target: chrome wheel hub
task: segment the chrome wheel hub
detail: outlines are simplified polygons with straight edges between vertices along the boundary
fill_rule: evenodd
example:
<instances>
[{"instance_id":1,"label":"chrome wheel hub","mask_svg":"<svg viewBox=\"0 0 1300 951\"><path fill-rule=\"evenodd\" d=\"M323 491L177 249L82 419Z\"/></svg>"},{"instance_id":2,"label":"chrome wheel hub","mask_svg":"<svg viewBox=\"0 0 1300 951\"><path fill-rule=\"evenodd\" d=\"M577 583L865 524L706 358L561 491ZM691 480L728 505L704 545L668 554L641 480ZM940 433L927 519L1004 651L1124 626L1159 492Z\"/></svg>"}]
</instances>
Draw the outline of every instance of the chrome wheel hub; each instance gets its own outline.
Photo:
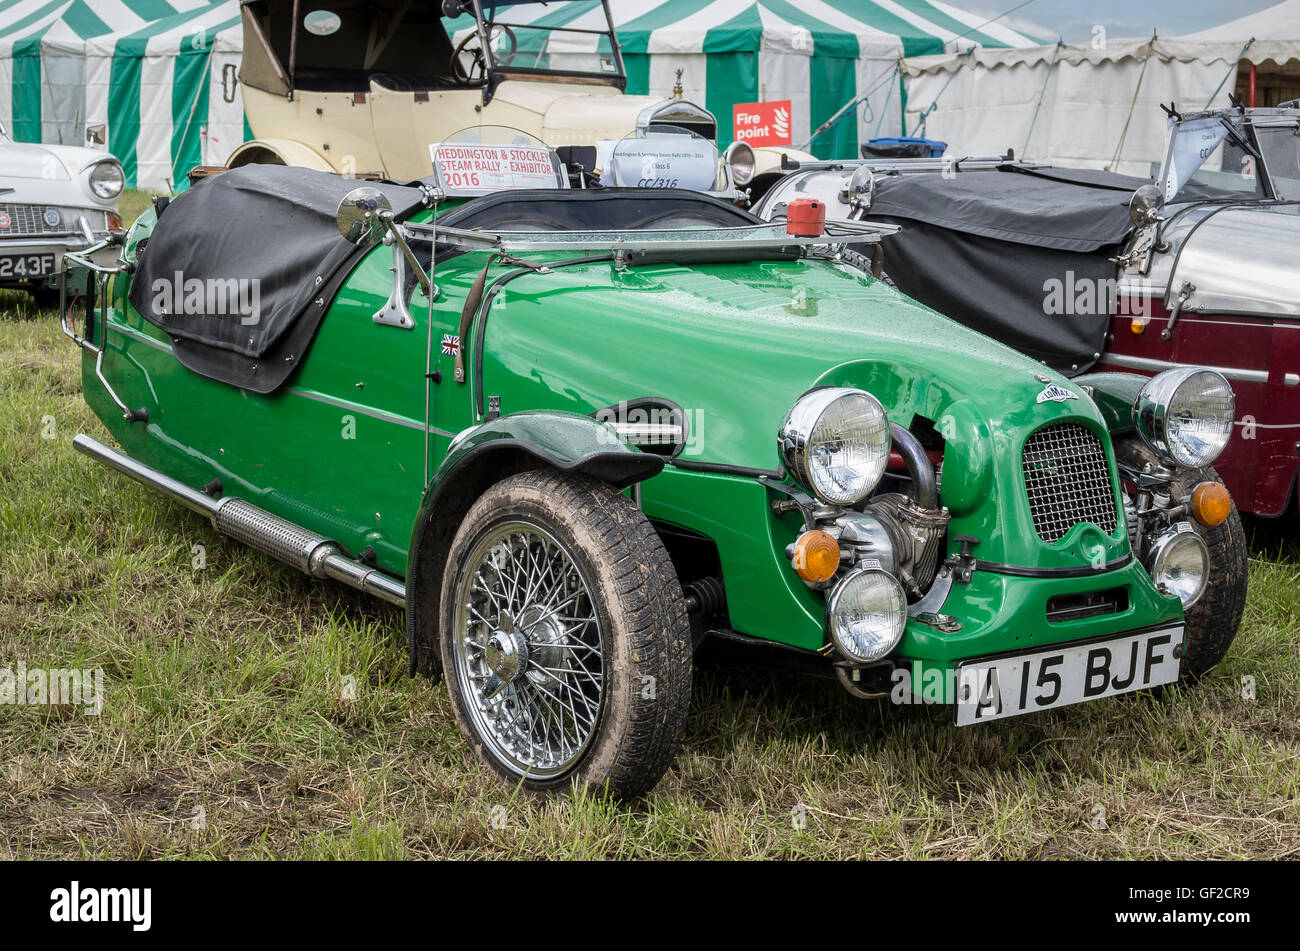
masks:
<instances>
[{"instance_id":1,"label":"chrome wheel hub","mask_svg":"<svg viewBox=\"0 0 1300 951\"><path fill-rule=\"evenodd\" d=\"M541 527L524 522L513 522L490 529L473 547L458 582L455 640L456 676L475 727L490 754L512 772L537 778L559 775L575 765L594 737L603 703L604 645L589 586L569 551Z\"/></svg>"},{"instance_id":2,"label":"chrome wheel hub","mask_svg":"<svg viewBox=\"0 0 1300 951\"><path fill-rule=\"evenodd\" d=\"M528 649L526 640L519 634L503 630L496 633L488 640L484 652L484 660L495 676L504 682L513 681L528 664Z\"/></svg>"}]
</instances>

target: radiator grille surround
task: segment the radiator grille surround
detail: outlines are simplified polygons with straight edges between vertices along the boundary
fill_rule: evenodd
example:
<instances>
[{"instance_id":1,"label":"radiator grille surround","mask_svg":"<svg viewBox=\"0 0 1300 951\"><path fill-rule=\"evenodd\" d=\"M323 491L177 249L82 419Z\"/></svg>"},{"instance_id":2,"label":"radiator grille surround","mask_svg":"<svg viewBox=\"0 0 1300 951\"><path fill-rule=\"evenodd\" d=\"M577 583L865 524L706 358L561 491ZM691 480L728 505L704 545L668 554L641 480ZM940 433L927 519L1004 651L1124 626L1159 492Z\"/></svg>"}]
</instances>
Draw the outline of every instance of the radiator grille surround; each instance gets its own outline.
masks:
<instances>
[{"instance_id":1,"label":"radiator grille surround","mask_svg":"<svg viewBox=\"0 0 1300 951\"><path fill-rule=\"evenodd\" d=\"M1092 523L1109 536L1117 529L1117 514L1110 469L1102 441L1090 430L1075 423L1059 423L1040 428L1026 440L1022 457L1025 486L1036 532L1045 543L1058 542L1076 525L1082 522Z\"/></svg>"},{"instance_id":2,"label":"radiator grille surround","mask_svg":"<svg viewBox=\"0 0 1300 951\"><path fill-rule=\"evenodd\" d=\"M79 233L78 219L84 217L92 232L102 232L107 230L106 212L101 209L91 209L49 205L37 205L17 203L0 203L0 211L10 223L6 228L0 228L0 237L33 237ZM57 213L57 221L52 224L44 219L48 210Z\"/></svg>"}]
</instances>

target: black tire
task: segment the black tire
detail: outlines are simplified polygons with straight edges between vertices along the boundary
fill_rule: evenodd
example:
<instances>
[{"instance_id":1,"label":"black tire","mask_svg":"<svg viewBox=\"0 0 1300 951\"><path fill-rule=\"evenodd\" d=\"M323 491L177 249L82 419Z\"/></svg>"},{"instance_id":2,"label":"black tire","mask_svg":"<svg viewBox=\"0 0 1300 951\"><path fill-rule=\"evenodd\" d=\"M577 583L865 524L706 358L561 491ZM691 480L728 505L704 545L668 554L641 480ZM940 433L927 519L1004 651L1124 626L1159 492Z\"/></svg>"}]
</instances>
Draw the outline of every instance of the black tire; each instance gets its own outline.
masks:
<instances>
[{"instance_id":1,"label":"black tire","mask_svg":"<svg viewBox=\"0 0 1300 951\"><path fill-rule=\"evenodd\" d=\"M1228 518L1221 524L1210 529L1189 518L1194 529L1199 533L1209 549L1211 574L1205 593L1186 613L1186 634L1187 650L1181 666L1183 680L1197 681L1224 658L1241 625L1248 589L1248 550L1242 522L1234 501ZM1189 495L1198 483L1205 481L1221 481L1212 466L1204 469L1187 471L1171 484L1174 496L1179 499Z\"/></svg>"},{"instance_id":2,"label":"black tire","mask_svg":"<svg viewBox=\"0 0 1300 951\"><path fill-rule=\"evenodd\" d=\"M513 476L489 488L470 509L453 540L442 584L439 643L456 722L477 755L504 779L534 793L551 793L579 785L627 799L646 792L658 782L676 755L686 725L692 677L691 634L680 586L664 546L649 522L629 498L597 480L540 469ZM540 580L521 594L517 567L525 562ZM562 606L591 620L554 614ZM599 684L589 671L599 660ZM571 727L575 743L565 744Z\"/></svg>"}]
</instances>

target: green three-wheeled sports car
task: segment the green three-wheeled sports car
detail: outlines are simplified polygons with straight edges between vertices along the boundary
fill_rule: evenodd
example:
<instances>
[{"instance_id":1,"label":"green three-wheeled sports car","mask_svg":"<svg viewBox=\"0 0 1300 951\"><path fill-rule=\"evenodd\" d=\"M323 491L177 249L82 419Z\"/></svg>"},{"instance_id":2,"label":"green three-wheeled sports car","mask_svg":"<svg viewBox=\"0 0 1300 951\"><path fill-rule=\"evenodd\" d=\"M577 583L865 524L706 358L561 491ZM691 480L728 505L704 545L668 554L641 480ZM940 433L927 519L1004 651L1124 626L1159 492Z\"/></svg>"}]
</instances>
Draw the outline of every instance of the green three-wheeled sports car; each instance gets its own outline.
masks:
<instances>
[{"instance_id":1,"label":"green three-wheeled sports car","mask_svg":"<svg viewBox=\"0 0 1300 951\"><path fill-rule=\"evenodd\" d=\"M694 649L709 636L770 649L863 695L951 704L961 725L1157 686L1204 672L1223 656L1239 625L1246 584L1236 511L1210 467L1232 430L1233 392L1216 372L1176 370L1148 380L1109 373L1069 380L925 308L842 260L846 253L869 255L888 225L766 222L712 196L680 190L572 189L557 157L542 147L480 141L435 150L435 175L418 182L364 184L305 169L255 165L214 175L143 215L122 239L118 264L68 274L64 331L84 349L84 394L122 449L77 436L77 449L210 518L216 529L324 579L334 579L406 608L413 670L445 677L460 727L479 756L506 779L538 792L585 784L626 796L648 791L670 765L686 725Z\"/></svg>"}]
</instances>

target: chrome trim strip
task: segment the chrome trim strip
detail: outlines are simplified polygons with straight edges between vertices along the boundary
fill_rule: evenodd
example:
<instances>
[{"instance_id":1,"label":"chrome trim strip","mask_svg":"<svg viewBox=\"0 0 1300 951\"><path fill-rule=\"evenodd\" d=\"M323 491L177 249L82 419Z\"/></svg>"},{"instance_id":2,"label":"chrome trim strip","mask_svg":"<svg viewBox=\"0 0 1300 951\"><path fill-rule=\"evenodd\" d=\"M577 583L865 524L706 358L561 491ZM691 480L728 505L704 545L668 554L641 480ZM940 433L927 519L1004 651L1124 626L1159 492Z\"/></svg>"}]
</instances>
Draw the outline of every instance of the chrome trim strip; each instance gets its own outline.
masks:
<instances>
[{"instance_id":1,"label":"chrome trim strip","mask_svg":"<svg viewBox=\"0 0 1300 951\"><path fill-rule=\"evenodd\" d=\"M379 410L365 408L351 402L322 394L296 388L287 388L284 392L303 397L311 400L340 408L365 416L423 432L427 426L415 420ZM433 434L450 438L453 433L431 426L426 429Z\"/></svg>"},{"instance_id":2,"label":"chrome trim strip","mask_svg":"<svg viewBox=\"0 0 1300 951\"><path fill-rule=\"evenodd\" d=\"M1234 426L1245 427L1249 425L1254 429L1276 430L1287 429L1295 429L1300 428L1300 423L1284 424L1270 424L1252 423L1248 424L1244 420L1234 422Z\"/></svg>"},{"instance_id":3,"label":"chrome trim strip","mask_svg":"<svg viewBox=\"0 0 1300 951\"><path fill-rule=\"evenodd\" d=\"M506 252L560 250L603 251L634 253L661 251L684 251L767 250L840 244L876 243L900 230L899 226L848 220L827 221L823 234L816 236L795 236L788 233L784 222L709 229L650 230L624 233L615 231L527 232L494 232L460 229L434 223L406 222L400 227L409 239L434 241L467 249Z\"/></svg>"},{"instance_id":4,"label":"chrome trim strip","mask_svg":"<svg viewBox=\"0 0 1300 951\"><path fill-rule=\"evenodd\" d=\"M170 354L174 352L171 346L133 328L118 324L110 323L104 325L109 329L163 352Z\"/></svg>"},{"instance_id":5,"label":"chrome trim strip","mask_svg":"<svg viewBox=\"0 0 1300 951\"><path fill-rule=\"evenodd\" d=\"M378 410L363 408L347 401L296 388L287 388L284 392L344 409L365 416L420 431L426 428L423 424L415 420ZM111 323L107 325L116 332L166 353L173 353L171 347L133 328ZM430 433L446 437L453 437L453 433L434 427L428 427Z\"/></svg>"},{"instance_id":6,"label":"chrome trim strip","mask_svg":"<svg viewBox=\"0 0 1300 951\"><path fill-rule=\"evenodd\" d=\"M1269 371L1196 364L1179 363L1106 352L1098 363L1136 369L1149 370L1157 372L1173 368L1200 368L1218 372L1228 379L1240 382L1259 383L1268 383ZM1289 373L1284 376L1284 384L1288 386L1300 386L1300 374Z\"/></svg>"}]
</instances>

